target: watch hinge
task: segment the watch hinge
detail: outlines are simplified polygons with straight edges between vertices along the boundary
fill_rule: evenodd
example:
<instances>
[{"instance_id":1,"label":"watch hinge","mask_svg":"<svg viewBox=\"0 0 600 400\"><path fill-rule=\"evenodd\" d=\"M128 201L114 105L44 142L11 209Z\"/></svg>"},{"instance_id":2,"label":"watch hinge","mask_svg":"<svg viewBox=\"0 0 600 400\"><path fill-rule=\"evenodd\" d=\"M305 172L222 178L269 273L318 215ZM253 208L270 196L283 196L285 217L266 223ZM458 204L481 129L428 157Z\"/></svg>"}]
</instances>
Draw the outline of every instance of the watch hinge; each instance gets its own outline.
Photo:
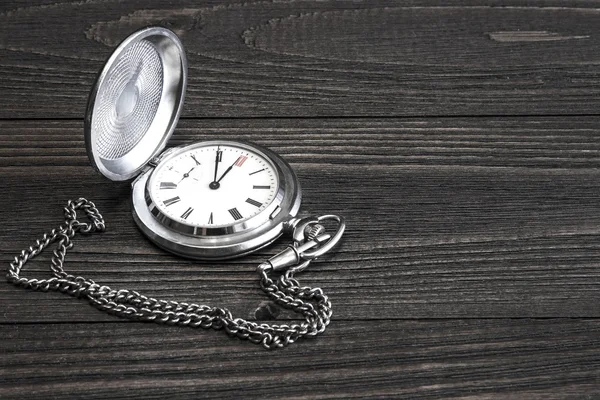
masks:
<instances>
[{"instance_id":1,"label":"watch hinge","mask_svg":"<svg viewBox=\"0 0 600 400\"><path fill-rule=\"evenodd\" d=\"M151 159L147 164L153 167L157 167L160 161L161 156L160 155Z\"/></svg>"},{"instance_id":2,"label":"watch hinge","mask_svg":"<svg viewBox=\"0 0 600 400\"><path fill-rule=\"evenodd\" d=\"M165 150L161 153L153 157L148 163L151 167L157 167L161 160L178 148L179 147L173 147Z\"/></svg>"}]
</instances>

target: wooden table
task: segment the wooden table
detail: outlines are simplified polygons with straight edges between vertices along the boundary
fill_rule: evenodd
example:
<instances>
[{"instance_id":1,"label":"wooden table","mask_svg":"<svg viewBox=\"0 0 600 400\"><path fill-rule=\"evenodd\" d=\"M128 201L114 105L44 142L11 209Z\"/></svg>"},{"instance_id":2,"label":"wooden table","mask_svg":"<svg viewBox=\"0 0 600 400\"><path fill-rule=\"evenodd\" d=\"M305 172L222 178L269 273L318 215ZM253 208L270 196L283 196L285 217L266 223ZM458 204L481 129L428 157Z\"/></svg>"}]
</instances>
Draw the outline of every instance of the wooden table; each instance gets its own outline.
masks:
<instances>
[{"instance_id":1,"label":"wooden table","mask_svg":"<svg viewBox=\"0 0 600 400\"><path fill-rule=\"evenodd\" d=\"M298 172L304 191L303 212L344 214L349 226L342 247L298 277L301 283L322 287L334 304L334 319L324 335L272 352L217 332L131 322L100 312L85 302L62 294L27 291L8 284L0 285L0 398L337 398L370 397L534 399L600 398L600 12L594 1L315 1L267 2L67 0L19 0L0 4L0 177L2 184L0 252L5 265L38 236L61 223L65 201L83 196L95 201L108 222L105 234L79 239L67 259L66 270L112 287L136 289L148 295L230 308L234 315L251 318L265 300L254 273L255 265L284 247L285 241L236 261L211 263L183 260L154 247L136 228L130 214L130 184L110 182L92 171L85 153L82 129L88 91L112 47L137 28L154 23L170 27L182 37L190 62L188 91L182 117L170 146L215 138L247 139L283 154ZM23 271L27 277L50 277L48 255Z\"/></svg>"}]
</instances>

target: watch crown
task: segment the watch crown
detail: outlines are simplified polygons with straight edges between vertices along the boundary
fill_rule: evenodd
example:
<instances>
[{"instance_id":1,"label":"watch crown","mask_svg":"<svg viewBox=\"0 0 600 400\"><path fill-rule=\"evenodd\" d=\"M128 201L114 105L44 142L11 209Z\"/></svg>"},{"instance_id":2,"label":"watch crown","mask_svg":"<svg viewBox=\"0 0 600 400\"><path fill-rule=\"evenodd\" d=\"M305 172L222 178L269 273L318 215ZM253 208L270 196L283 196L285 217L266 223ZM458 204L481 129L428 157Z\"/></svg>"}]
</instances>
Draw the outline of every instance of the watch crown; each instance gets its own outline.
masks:
<instances>
[{"instance_id":1,"label":"watch crown","mask_svg":"<svg viewBox=\"0 0 600 400\"><path fill-rule=\"evenodd\" d=\"M309 225L305 227L304 234L305 236L307 241L309 241L314 239L325 232L325 228L323 225L319 224L315 224L313 225Z\"/></svg>"}]
</instances>

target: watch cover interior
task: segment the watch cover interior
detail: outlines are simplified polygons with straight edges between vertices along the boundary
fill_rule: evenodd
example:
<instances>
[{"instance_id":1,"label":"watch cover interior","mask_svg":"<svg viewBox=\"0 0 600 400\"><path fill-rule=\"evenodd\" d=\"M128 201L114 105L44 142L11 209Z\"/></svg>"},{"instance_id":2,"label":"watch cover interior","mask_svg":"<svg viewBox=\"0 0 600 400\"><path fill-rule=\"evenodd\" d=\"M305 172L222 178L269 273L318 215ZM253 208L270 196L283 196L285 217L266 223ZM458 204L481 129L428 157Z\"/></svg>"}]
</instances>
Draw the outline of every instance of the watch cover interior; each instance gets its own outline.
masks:
<instances>
[{"instance_id":1,"label":"watch cover interior","mask_svg":"<svg viewBox=\"0 0 600 400\"><path fill-rule=\"evenodd\" d=\"M172 31L161 27L150 27L135 32L123 41L114 51L101 71L91 91L88 103L85 122L85 140L88 156L93 166L102 174L112 180L119 181L134 178L150 160L163 150L177 123L183 103L187 80L187 60L180 40Z\"/></svg>"}]
</instances>

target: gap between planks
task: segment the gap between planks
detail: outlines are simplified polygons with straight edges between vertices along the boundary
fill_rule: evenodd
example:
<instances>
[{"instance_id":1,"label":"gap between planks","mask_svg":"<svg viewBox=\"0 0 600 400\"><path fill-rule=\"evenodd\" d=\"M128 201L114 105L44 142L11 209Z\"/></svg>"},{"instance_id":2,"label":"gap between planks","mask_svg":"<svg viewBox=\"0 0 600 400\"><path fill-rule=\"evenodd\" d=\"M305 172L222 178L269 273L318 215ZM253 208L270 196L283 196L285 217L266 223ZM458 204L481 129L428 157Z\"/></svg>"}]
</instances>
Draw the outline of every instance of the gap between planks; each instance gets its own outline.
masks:
<instances>
[{"instance_id":1,"label":"gap between planks","mask_svg":"<svg viewBox=\"0 0 600 400\"><path fill-rule=\"evenodd\" d=\"M577 118L600 117L600 113L583 113L561 114L500 114L478 115L463 114L459 115L423 115L419 114L409 115L366 115L348 116L342 115L320 116L299 116L295 115L267 116L223 116L201 117L189 117L183 116L179 118L179 121L194 121L229 120L233 121L240 120L367 120L371 119L382 120L389 120L394 119L401 120L420 119L424 120L433 119L480 119L495 118L518 119L551 118ZM0 117L0 122L54 121L77 122L85 121L83 116L80 118L71 118L67 117L51 118L42 117L38 118L27 117L5 118Z\"/></svg>"}]
</instances>

